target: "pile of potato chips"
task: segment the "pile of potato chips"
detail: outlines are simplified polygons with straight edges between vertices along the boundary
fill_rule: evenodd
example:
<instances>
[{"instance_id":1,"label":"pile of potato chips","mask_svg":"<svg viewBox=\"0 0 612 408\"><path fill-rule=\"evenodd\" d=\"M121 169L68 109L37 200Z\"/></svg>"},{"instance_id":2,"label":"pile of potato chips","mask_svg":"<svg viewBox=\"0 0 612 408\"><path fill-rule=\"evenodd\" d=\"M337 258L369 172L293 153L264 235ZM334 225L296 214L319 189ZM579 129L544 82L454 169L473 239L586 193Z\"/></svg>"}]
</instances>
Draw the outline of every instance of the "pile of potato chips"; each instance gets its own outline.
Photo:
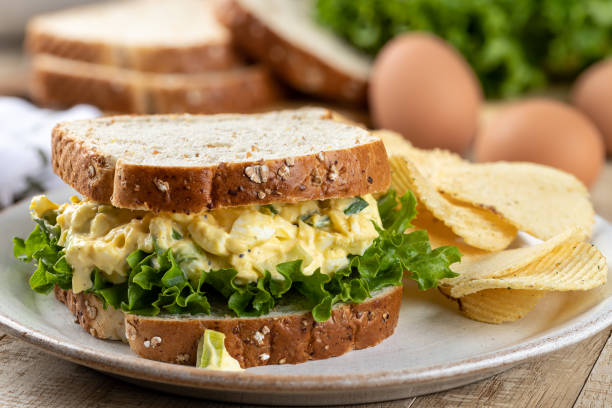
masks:
<instances>
[{"instance_id":1,"label":"pile of potato chips","mask_svg":"<svg viewBox=\"0 0 612 408\"><path fill-rule=\"evenodd\" d=\"M473 164L450 152L438 150L422 150L415 148L400 135L387 131L377 131L391 155L392 186L400 193L411 190L419 201L418 215L413 224L416 229L428 230L432 246L456 245L463 255L462 261L450 267L459 277L444 280L439 288L441 293L458 303L460 309L468 318L489 323L499 323L517 320L526 315L548 291L590 290L606 283L608 269L606 260L599 250L587 242L594 224L594 212L587 189L572 175L541 165L525 163L491 163ZM521 230L543 241L536 245L521 248L507 249Z\"/></svg>"}]
</instances>

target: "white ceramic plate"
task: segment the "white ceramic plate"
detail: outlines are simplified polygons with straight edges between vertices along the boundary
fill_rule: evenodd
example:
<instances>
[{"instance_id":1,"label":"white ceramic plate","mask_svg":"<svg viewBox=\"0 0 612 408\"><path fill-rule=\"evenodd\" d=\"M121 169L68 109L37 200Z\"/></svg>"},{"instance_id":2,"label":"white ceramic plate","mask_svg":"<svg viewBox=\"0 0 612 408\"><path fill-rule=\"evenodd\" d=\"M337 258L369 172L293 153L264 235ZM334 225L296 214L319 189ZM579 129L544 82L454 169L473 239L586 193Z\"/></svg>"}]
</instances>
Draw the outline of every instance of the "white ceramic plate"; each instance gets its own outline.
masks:
<instances>
[{"instance_id":1,"label":"white ceramic plate","mask_svg":"<svg viewBox=\"0 0 612 408\"><path fill-rule=\"evenodd\" d=\"M175 393L217 400L266 404L303 405L328 405L379 401L403 398L443 390L462 385L493 375L519 363L583 340L612 325L612 282L594 291L550 294L526 318L510 324L492 325L475 322L461 316L454 305L435 291L418 292L414 286L407 287L396 333L379 346L349 353L344 356L301 364L251 368L242 373L215 372L146 360L134 355L126 344L98 340L83 331L66 308L52 297L35 294L28 286L26 278L34 267L13 260L10 240L14 236L26 236L33 228L26 202L0 213L0 278L0 323L10 333L65 359L96 369L138 384ZM597 217L593 241L603 253L612 259L612 225ZM50 195L62 202L71 192L67 189Z\"/></svg>"}]
</instances>

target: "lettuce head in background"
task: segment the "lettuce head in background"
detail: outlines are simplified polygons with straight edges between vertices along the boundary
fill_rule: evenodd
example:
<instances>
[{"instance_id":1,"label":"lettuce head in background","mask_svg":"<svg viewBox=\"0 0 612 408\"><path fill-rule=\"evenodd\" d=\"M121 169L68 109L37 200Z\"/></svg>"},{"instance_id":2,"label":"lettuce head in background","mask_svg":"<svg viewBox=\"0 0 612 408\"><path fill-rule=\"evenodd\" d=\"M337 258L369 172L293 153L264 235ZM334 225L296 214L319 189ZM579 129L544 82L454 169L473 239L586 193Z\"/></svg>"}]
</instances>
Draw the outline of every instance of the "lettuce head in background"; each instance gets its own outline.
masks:
<instances>
[{"instance_id":1,"label":"lettuce head in background","mask_svg":"<svg viewBox=\"0 0 612 408\"><path fill-rule=\"evenodd\" d=\"M488 97L509 97L531 90L541 88L552 82L571 80L588 65L610 54L612 49L612 3L604 0L467 0L463 1L445 0L317 0L315 18L362 51L375 55L390 38L407 31L424 31L431 32L447 40L461 52L476 72Z\"/></svg>"}]
</instances>

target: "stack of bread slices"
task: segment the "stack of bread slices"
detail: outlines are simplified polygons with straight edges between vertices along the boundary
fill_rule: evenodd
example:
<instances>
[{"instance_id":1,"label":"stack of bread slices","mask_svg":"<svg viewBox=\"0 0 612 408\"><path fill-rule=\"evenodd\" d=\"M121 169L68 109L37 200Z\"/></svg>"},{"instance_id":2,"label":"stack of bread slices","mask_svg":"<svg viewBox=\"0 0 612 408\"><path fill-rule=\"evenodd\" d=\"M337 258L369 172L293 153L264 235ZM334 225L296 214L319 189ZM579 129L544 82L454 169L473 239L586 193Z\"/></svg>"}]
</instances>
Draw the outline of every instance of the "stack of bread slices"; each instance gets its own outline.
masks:
<instances>
[{"instance_id":1,"label":"stack of bread slices","mask_svg":"<svg viewBox=\"0 0 612 408\"><path fill-rule=\"evenodd\" d=\"M92 104L106 111L133 113L210 113L264 110L281 94L272 73L288 86L303 93L333 101L355 104L365 103L370 61L317 24L311 14L313 3L309 0L127 0L101 3L39 16L31 20L27 28L26 47L32 57L31 96L36 103L48 106L65 106L80 103Z\"/></svg>"},{"instance_id":2,"label":"stack of bread slices","mask_svg":"<svg viewBox=\"0 0 612 408\"><path fill-rule=\"evenodd\" d=\"M81 103L93 104L106 111L137 113L197 112L206 113L249 111L259 109L275 100L278 94L278 87L266 68L257 64L247 64L233 48L230 32L215 18L213 0L131 0L95 4L39 16L31 20L27 27L26 46L32 57L31 95L35 102L48 106L63 106Z\"/></svg>"}]
</instances>

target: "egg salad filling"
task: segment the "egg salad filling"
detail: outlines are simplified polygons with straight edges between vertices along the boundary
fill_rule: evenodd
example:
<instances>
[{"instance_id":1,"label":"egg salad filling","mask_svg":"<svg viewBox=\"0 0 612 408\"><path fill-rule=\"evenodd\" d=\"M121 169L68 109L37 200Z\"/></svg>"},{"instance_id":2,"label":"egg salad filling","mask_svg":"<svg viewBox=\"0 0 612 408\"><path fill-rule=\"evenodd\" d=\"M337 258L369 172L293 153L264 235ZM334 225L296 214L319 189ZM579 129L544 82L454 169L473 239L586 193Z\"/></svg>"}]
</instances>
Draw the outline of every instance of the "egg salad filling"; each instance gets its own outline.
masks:
<instances>
[{"instance_id":1,"label":"egg salad filling","mask_svg":"<svg viewBox=\"0 0 612 408\"><path fill-rule=\"evenodd\" d=\"M263 206L256 205L221 209L195 215L164 213L157 214L118 208L88 200L82 201L75 197L69 202L59 206L43 195L33 198L31 205L33 217L42 218L50 211L54 211L61 232L58 244L64 247L66 260L73 268L72 290L76 293L92 288L91 271L96 267L110 282L119 283L127 281L129 269L127 257L136 250L153 252L155 246L165 251L171 249L179 265L190 281L197 283L202 271L233 268L237 271L236 282L241 284L256 281L270 271L273 280L284 279L275 268L277 264L297 259L302 259L302 270L305 275L312 275L315 270L327 275L348 265L348 255L362 255L378 235L374 225L381 224L375 200L370 196L321 201L308 201L295 204L270 204Z\"/></svg>"},{"instance_id":2,"label":"egg salad filling","mask_svg":"<svg viewBox=\"0 0 612 408\"><path fill-rule=\"evenodd\" d=\"M424 289L436 287L438 279L454 276L448 265L459 260L460 255L455 247L431 248L425 231L404 233L416 213L416 201L410 192L399 198L391 191L376 200L372 195L327 200L257 205L218 209L198 214L157 213L116 208L110 205L72 197L69 202L59 205L43 195L33 198L30 209L37 226L27 239L14 238L14 256L25 261L37 260L39 266L30 279L30 284L35 291L46 293L56 285L77 293L85 291L98 295L105 303L129 313L152 315L160 313L210 313L209 296L220 296L227 301L227 307L239 316L256 316L268 313L284 295L291 293L306 301L318 321L328 320L334 302L362 302L382 287L401 284L404 270Z\"/></svg>"}]
</instances>

